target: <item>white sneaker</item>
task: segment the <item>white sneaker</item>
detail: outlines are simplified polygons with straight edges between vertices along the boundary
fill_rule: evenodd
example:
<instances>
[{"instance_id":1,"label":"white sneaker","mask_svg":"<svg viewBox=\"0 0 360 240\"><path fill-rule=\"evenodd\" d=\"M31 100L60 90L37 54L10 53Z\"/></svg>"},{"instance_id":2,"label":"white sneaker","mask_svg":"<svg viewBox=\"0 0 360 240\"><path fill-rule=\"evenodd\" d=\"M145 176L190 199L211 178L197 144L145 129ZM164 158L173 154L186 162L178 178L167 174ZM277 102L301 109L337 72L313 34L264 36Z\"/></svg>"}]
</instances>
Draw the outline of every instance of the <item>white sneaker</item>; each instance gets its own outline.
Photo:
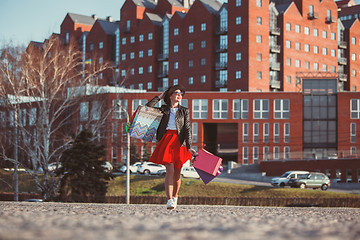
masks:
<instances>
[{"instance_id":1,"label":"white sneaker","mask_svg":"<svg viewBox=\"0 0 360 240\"><path fill-rule=\"evenodd\" d=\"M174 203L174 207L175 209L177 207L177 203L178 197L174 197L172 198Z\"/></svg>"},{"instance_id":2,"label":"white sneaker","mask_svg":"<svg viewBox=\"0 0 360 240\"><path fill-rule=\"evenodd\" d=\"M167 202L167 209L174 209L176 206L173 199L169 199Z\"/></svg>"}]
</instances>

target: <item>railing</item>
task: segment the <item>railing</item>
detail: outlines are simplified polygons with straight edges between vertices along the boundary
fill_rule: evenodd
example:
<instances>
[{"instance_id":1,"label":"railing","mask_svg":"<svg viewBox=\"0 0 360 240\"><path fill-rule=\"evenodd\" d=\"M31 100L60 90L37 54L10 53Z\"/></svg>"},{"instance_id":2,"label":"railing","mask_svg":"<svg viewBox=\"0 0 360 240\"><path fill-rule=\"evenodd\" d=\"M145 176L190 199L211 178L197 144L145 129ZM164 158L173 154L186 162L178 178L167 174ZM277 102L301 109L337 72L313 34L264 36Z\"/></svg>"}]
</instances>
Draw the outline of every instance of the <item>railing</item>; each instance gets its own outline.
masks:
<instances>
[{"instance_id":1,"label":"railing","mask_svg":"<svg viewBox=\"0 0 360 240\"><path fill-rule=\"evenodd\" d=\"M274 35L280 35L280 28L275 26L270 26L270 33Z\"/></svg>"},{"instance_id":2,"label":"railing","mask_svg":"<svg viewBox=\"0 0 360 240\"><path fill-rule=\"evenodd\" d=\"M334 16L327 16L325 20L326 23L335 23L336 21L336 17Z\"/></svg>"},{"instance_id":3,"label":"railing","mask_svg":"<svg viewBox=\"0 0 360 240\"><path fill-rule=\"evenodd\" d=\"M308 15L308 19L318 19L318 13L316 12L309 12Z\"/></svg>"},{"instance_id":4,"label":"railing","mask_svg":"<svg viewBox=\"0 0 360 240\"><path fill-rule=\"evenodd\" d=\"M345 41L341 41L343 40L339 41L339 47L345 49L347 48L347 42Z\"/></svg>"},{"instance_id":5,"label":"railing","mask_svg":"<svg viewBox=\"0 0 360 240\"><path fill-rule=\"evenodd\" d=\"M338 77L340 81L347 81L347 74L345 74L339 73Z\"/></svg>"},{"instance_id":6,"label":"railing","mask_svg":"<svg viewBox=\"0 0 360 240\"><path fill-rule=\"evenodd\" d=\"M276 70L280 71L280 63L278 62L270 62L270 67L272 70Z\"/></svg>"},{"instance_id":7,"label":"railing","mask_svg":"<svg viewBox=\"0 0 360 240\"><path fill-rule=\"evenodd\" d=\"M347 63L347 59L343 57L338 57L338 60L339 64L346 65Z\"/></svg>"},{"instance_id":8,"label":"railing","mask_svg":"<svg viewBox=\"0 0 360 240\"><path fill-rule=\"evenodd\" d=\"M278 45L274 43L271 43L270 41L270 45L268 46L270 46L270 50L273 52L280 53L281 49L280 45Z\"/></svg>"},{"instance_id":9,"label":"railing","mask_svg":"<svg viewBox=\"0 0 360 240\"><path fill-rule=\"evenodd\" d=\"M219 44L217 47L217 52L227 51L226 50L228 49L228 45L226 44Z\"/></svg>"},{"instance_id":10,"label":"railing","mask_svg":"<svg viewBox=\"0 0 360 240\"><path fill-rule=\"evenodd\" d=\"M271 88L280 89L281 86L280 81L276 80L270 80L270 86Z\"/></svg>"},{"instance_id":11,"label":"railing","mask_svg":"<svg viewBox=\"0 0 360 240\"><path fill-rule=\"evenodd\" d=\"M221 26L217 28L216 33L217 34L225 34L228 30L228 26L227 25L225 26Z\"/></svg>"},{"instance_id":12,"label":"railing","mask_svg":"<svg viewBox=\"0 0 360 240\"><path fill-rule=\"evenodd\" d=\"M158 55L158 60L161 61L167 60L169 58L169 54L167 53L164 54L164 53Z\"/></svg>"},{"instance_id":13,"label":"railing","mask_svg":"<svg viewBox=\"0 0 360 240\"><path fill-rule=\"evenodd\" d=\"M168 71L167 70L163 70L158 72L158 77L160 78L168 76Z\"/></svg>"},{"instance_id":14,"label":"railing","mask_svg":"<svg viewBox=\"0 0 360 240\"><path fill-rule=\"evenodd\" d=\"M217 62L216 64L216 68L217 70L222 69L226 69L227 67L227 62Z\"/></svg>"},{"instance_id":15,"label":"railing","mask_svg":"<svg viewBox=\"0 0 360 240\"><path fill-rule=\"evenodd\" d=\"M227 81L221 80L216 80L215 83L215 87L218 88L222 88L227 86Z\"/></svg>"}]
</instances>

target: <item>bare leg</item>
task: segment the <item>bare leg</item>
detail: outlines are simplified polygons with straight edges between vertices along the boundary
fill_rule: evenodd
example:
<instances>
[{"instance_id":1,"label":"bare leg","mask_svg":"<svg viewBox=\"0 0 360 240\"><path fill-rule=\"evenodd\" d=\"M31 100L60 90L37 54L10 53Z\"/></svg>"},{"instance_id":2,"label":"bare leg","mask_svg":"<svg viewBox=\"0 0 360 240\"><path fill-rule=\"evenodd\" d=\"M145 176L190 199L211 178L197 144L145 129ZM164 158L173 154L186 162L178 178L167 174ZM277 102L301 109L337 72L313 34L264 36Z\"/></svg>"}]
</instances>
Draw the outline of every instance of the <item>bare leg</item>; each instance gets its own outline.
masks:
<instances>
[{"instance_id":1,"label":"bare leg","mask_svg":"<svg viewBox=\"0 0 360 240\"><path fill-rule=\"evenodd\" d=\"M177 197L178 195L179 190L181 185L181 176L180 178L181 169L174 169L173 187L173 197Z\"/></svg>"},{"instance_id":2,"label":"bare leg","mask_svg":"<svg viewBox=\"0 0 360 240\"><path fill-rule=\"evenodd\" d=\"M172 199L173 195L174 187L174 165L172 162L171 164L167 164L165 165L166 169L165 184L165 188L166 194L168 199Z\"/></svg>"}]
</instances>

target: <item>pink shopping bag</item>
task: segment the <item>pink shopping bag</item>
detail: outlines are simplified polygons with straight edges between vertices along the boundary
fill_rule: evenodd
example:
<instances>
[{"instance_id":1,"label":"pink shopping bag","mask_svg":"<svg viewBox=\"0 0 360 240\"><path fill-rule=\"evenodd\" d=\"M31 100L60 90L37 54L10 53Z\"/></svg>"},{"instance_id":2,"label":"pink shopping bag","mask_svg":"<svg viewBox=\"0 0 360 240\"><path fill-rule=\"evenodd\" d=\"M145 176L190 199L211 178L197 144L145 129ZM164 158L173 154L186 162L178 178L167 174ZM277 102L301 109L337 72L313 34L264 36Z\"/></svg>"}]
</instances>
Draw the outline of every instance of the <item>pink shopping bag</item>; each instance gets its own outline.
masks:
<instances>
[{"instance_id":1,"label":"pink shopping bag","mask_svg":"<svg viewBox=\"0 0 360 240\"><path fill-rule=\"evenodd\" d=\"M222 161L222 159L203 149L200 149L193 164L193 167L203 171L210 174L214 176L217 176L219 168L220 168Z\"/></svg>"}]
</instances>

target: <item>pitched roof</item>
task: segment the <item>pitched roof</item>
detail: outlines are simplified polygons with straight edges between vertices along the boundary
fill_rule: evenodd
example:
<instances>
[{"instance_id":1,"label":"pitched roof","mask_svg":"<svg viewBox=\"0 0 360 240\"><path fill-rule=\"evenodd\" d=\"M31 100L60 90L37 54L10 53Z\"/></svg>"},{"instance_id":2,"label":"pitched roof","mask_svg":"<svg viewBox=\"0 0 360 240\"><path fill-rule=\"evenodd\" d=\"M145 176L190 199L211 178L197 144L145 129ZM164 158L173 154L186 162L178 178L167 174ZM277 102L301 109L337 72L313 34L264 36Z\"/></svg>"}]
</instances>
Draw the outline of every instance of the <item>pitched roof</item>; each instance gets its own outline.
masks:
<instances>
[{"instance_id":1,"label":"pitched roof","mask_svg":"<svg viewBox=\"0 0 360 240\"><path fill-rule=\"evenodd\" d=\"M118 28L119 25L118 22L112 22L105 20L99 20L101 19L97 20L100 25L106 34L111 35L113 35Z\"/></svg>"},{"instance_id":2,"label":"pitched roof","mask_svg":"<svg viewBox=\"0 0 360 240\"><path fill-rule=\"evenodd\" d=\"M343 20L341 21L343 25L345 28L346 29L350 29L354 23L354 22L358 20L359 19L352 18L354 19L347 20Z\"/></svg>"},{"instance_id":3,"label":"pitched roof","mask_svg":"<svg viewBox=\"0 0 360 240\"><path fill-rule=\"evenodd\" d=\"M208 11L214 14L217 14L220 9L222 5L223 4L216 0L200 0L205 7L206 7Z\"/></svg>"},{"instance_id":4,"label":"pitched roof","mask_svg":"<svg viewBox=\"0 0 360 240\"><path fill-rule=\"evenodd\" d=\"M155 9L156 5L157 5L155 1L151 0L131 0L138 6L144 7L146 8Z\"/></svg>"},{"instance_id":5,"label":"pitched roof","mask_svg":"<svg viewBox=\"0 0 360 240\"><path fill-rule=\"evenodd\" d=\"M156 25L161 25L163 20L159 15L151 13L145 13L152 22Z\"/></svg>"},{"instance_id":6,"label":"pitched roof","mask_svg":"<svg viewBox=\"0 0 360 240\"><path fill-rule=\"evenodd\" d=\"M83 24L88 25L92 25L94 24L96 20L93 17L89 16L82 15L73 13L68 13L68 14L74 22L75 23Z\"/></svg>"}]
</instances>

